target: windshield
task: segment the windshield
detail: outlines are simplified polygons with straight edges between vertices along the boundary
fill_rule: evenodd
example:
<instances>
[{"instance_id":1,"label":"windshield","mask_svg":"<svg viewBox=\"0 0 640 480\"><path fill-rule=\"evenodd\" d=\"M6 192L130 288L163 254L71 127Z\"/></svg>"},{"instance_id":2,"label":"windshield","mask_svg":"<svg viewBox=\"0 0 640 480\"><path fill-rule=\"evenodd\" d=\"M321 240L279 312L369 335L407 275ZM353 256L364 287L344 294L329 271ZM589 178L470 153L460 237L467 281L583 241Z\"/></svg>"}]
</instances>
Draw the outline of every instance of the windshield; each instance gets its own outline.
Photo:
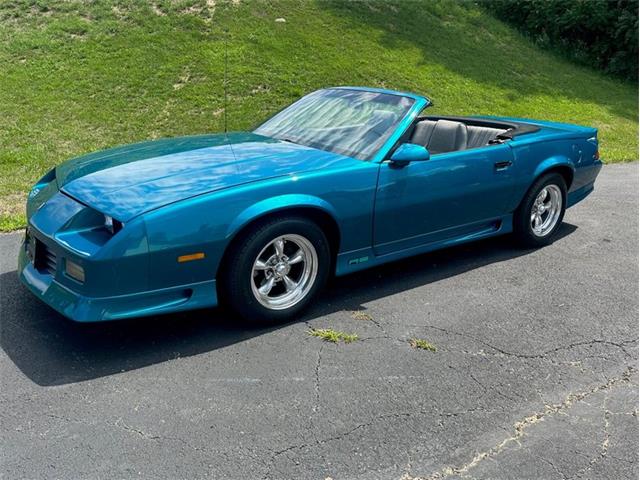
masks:
<instances>
[{"instance_id":1,"label":"windshield","mask_svg":"<svg viewBox=\"0 0 640 480\"><path fill-rule=\"evenodd\" d=\"M397 95L364 91L341 89L327 89L314 92L299 100L259 126L254 132L258 134L315 148L366 160L372 157L394 131L400 121L407 113L414 103L413 99Z\"/></svg>"}]
</instances>

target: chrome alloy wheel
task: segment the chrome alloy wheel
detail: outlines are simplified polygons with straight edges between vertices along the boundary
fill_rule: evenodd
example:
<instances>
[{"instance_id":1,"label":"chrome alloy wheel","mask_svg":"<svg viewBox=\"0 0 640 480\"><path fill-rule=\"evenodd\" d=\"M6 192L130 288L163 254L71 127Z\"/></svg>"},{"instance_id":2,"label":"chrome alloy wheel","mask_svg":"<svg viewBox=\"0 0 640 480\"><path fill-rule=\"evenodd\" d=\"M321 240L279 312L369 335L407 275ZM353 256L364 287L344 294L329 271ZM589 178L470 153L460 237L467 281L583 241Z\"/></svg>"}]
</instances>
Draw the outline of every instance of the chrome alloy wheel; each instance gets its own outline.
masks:
<instances>
[{"instance_id":1,"label":"chrome alloy wheel","mask_svg":"<svg viewBox=\"0 0 640 480\"><path fill-rule=\"evenodd\" d=\"M253 263L251 282L251 288L254 296L259 303L270 310L282 310L292 307L302 300L310 291L315 281L318 271L318 259L316 250L311 242L302 236L293 234L279 236L267 244L261 251Z\"/></svg>"},{"instance_id":2,"label":"chrome alloy wheel","mask_svg":"<svg viewBox=\"0 0 640 480\"><path fill-rule=\"evenodd\" d=\"M544 186L538 194L532 206L530 219L531 223L531 227L534 235L539 237L543 237L549 234L556 225L561 214L563 198L560 188L554 184Z\"/></svg>"}]
</instances>

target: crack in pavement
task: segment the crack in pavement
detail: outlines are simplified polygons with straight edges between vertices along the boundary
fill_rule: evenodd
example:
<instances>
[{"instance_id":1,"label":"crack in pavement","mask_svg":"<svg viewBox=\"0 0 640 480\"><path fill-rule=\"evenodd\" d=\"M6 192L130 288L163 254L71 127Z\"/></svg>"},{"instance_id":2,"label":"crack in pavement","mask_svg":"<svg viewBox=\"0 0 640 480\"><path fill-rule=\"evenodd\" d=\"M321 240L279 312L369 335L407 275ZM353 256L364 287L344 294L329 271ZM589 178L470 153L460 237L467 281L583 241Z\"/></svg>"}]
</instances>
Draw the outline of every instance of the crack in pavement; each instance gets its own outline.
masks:
<instances>
[{"instance_id":1,"label":"crack in pavement","mask_svg":"<svg viewBox=\"0 0 640 480\"><path fill-rule=\"evenodd\" d=\"M165 440L168 441L177 442L195 451L204 452L204 449L193 445L182 438L178 437L158 435L150 434L144 431L126 424L120 416L115 422L98 423L97 425L103 425L115 427L130 433L133 433L145 440L161 441ZM84 424L84 422L72 419L52 413L43 413L42 416L59 420L69 423L78 424ZM91 448L89 444L86 445Z\"/></svg>"},{"instance_id":2,"label":"crack in pavement","mask_svg":"<svg viewBox=\"0 0 640 480\"><path fill-rule=\"evenodd\" d=\"M134 433L148 440L159 440L162 438L156 435L152 435L145 432L132 427L126 424L122 420L122 418L118 418L113 425L126 431Z\"/></svg>"},{"instance_id":3,"label":"crack in pavement","mask_svg":"<svg viewBox=\"0 0 640 480\"><path fill-rule=\"evenodd\" d=\"M591 470L593 467L607 456L610 439L611 436L609 430L611 412L606 407L608 397L605 394L602 404L604 424L603 429L604 436L598 456L590 459L587 466L579 470L569 478L581 478L583 474Z\"/></svg>"},{"instance_id":4,"label":"crack in pavement","mask_svg":"<svg viewBox=\"0 0 640 480\"><path fill-rule=\"evenodd\" d=\"M541 455L538 455L531 453L532 456L547 464L564 480L568 480L565 474L550 460Z\"/></svg>"},{"instance_id":5,"label":"crack in pavement","mask_svg":"<svg viewBox=\"0 0 640 480\"><path fill-rule=\"evenodd\" d=\"M478 453L468 463L458 466L448 466L426 477L409 477L404 480L436 480L446 478L454 475L463 476L470 470L486 459L490 459L496 456L502 452L506 446L514 442L519 443L528 428L543 421L546 417L554 415L570 408L576 403L600 391L606 391L616 386L629 383L632 374L638 370L632 367L628 367L619 377L611 378L605 383L579 393L569 393L563 402L558 404L546 405L542 412L537 412L520 420L513 425L514 430L512 435L506 438L496 445L488 450Z\"/></svg>"},{"instance_id":6,"label":"crack in pavement","mask_svg":"<svg viewBox=\"0 0 640 480\"><path fill-rule=\"evenodd\" d=\"M278 457L290 451L314 447L330 442L342 439L363 428L369 427L378 421L387 418L398 418L411 415L408 413L397 413L395 414L387 414L379 416L367 423L359 424L352 428L340 434L330 437L318 440L312 443L305 443L297 445L292 445L281 450L275 451L271 459L269 468L263 477L263 480L269 479L269 474L273 465Z\"/></svg>"},{"instance_id":7,"label":"crack in pavement","mask_svg":"<svg viewBox=\"0 0 640 480\"><path fill-rule=\"evenodd\" d=\"M638 343L638 338L621 342L617 342L601 339L595 339L587 341L577 342L553 348L538 354L524 354L512 352L505 350L476 337L468 334L432 325L415 325L418 327L424 327L434 329L445 333L449 335L455 335L467 338L484 345L506 356L511 356L519 358L534 359L544 358L548 355L564 350L568 350L576 347L597 344L602 344L616 347L622 350L628 358L632 356L625 348L626 345L630 345Z\"/></svg>"},{"instance_id":8,"label":"crack in pavement","mask_svg":"<svg viewBox=\"0 0 640 480\"><path fill-rule=\"evenodd\" d=\"M468 470L477 465L480 461L497 455L511 442L518 442L524 435L527 428L544 420L544 418L570 408L577 402L595 393L629 381L631 374L637 370L629 366L620 377L616 377L603 384L581 393L569 394L565 400L559 404L546 405L543 412L533 414L514 424L515 434L507 438L495 447L486 452L478 454L467 464L460 467L449 467L428 477L411 477L407 471L402 479L411 480L434 480L454 475L468 475ZM474 412L478 407L456 412L437 412L421 410L413 412L399 412L381 415L368 422L359 424L348 430L337 435L321 439L316 438L313 442L291 445L283 449L274 451L263 478L268 480L272 467L278 457L292 451L316 447L331 442L341 440L357 431L371 426L380 421L391 418L405 418L420 415L436 415L440 417L453 417ZM324 344L320 344L315 369L315 382L316 402L314 412L319 408L320 384L320 369ZM487 392L487 387L470 374L473 381ZM594 341L582 343L606 343ZM567 347L560 347L552 351L557 351ZM533 358L543 357L538 355ZM513 355L522 357L525 355Z\"/></svg>"},{"instance_id":9,"label":"crack in pavement","mask_svg":"<svg viewBox=\"0 0 640 480\"><path fill-rule=\"evenodd\" d=\"M357 320L361 320L368 321L372 323L383 333L384 337L390 336L386 330L379 321L374 318L371 314L367 313L363 310L357 310L351 312L351 317Z\"/></svg>"},{"instance_id":10,"label":"crack in pavement","mask_svg":"<svg viewBox=\"0 0 640 480\"><path fill-rule=\"evenodd\" d=\"M322 351L324 347L324 344L321 344L318 350L317 359L315 369L315 404L312 409L314 413L319 410L320 406L320 370L322 358Z\"/></svg>"},{"instance_id":11,"label":"crack in pavement","mask_svg":"<svg viewBox=\"0 0 640 480\"><path fill-rule=\"evenodd\" d=\"M307 448L314 448L321 445L335 441L342 440L355 432L370 427L383 420L392 418L396 419L405 418L422 415L429 415L443 417L447 418L460 416L475 412L479 407L475 407L470 409L450 412L437 412L424 410L420 410L413 412L397 412L380 415L372 419L368 422L359 424L346 431L336 435L315 441L311 443L306 443L291 445L280 450L274 451L265 474L262 478L268 480L273 465L278 457L291 451L300 450Z\"/></svg>"},{"instance_id":12,"label":"crack in pavement","mask_svg":"<svg viewBox=\"0 0 640 480\"><path fill-rule=\"evenodd\" d=\"M175 442L180 444L190 450L202 453L206 453L206 449L192 444L184 439L180 437L157 435L150 434L142 430L133 427L124 423L121 418L118 418L115 423L109 424L127 432L133 433L146 440ZM223 456L228 457L228 454L224 452L220 452Z\"/></svg>"}]
</instances>

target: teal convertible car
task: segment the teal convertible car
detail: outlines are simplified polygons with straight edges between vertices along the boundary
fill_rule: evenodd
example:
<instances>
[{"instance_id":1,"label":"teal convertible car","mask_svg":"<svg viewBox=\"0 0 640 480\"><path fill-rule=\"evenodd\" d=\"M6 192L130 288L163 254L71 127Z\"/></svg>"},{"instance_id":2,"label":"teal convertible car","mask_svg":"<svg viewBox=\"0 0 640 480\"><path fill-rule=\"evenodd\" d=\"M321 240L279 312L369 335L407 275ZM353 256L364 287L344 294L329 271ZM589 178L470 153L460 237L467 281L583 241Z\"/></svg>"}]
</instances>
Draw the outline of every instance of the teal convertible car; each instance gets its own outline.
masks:
<instances>
[{"instance_id":1,"label":"teal convertible car","mask_svg":"<svg viewBox=\"0 0 640 480\"><path fill-rule=\"evenodd\" d=\"M52 169L31 189L27 204L28 225L19 258L19 274L23 283L38 297L68 318L83 322L117 319L214 306L223 301L244 318L262 323L294 319L316 297L330 274L342 275L439 248L512 232L528 247L542 246L552 241L567 209L590 194L601 166L596 129L556 123L508 118L424 116L431 100L415 94L369 88L341 87L314 91L275 115L250 133L217 134L159 140L115 148L75 158Z\"/></svg>"}]
</instances>

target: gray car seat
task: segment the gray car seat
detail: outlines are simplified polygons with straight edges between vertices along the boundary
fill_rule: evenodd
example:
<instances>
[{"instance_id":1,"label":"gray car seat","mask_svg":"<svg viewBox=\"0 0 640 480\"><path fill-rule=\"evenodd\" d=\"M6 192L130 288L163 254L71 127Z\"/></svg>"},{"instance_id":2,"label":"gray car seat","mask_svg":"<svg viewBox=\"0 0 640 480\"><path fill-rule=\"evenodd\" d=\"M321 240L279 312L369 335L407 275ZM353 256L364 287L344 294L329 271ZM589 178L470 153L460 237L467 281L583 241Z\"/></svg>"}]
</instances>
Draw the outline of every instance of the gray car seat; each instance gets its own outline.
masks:
<instances>
[{"instance_id":1,"label":"gray car seat","mask_svg":"<svg viewBox=\"0 0 640 480\"><path fill-rule=\"evenodd\" d=\"M416 123L410 142L424 146L433 154L476 148L488 145L490 140L494 139L501 133L507 130L488 127L476 126L472 125L468 126L461 122L452 121L443 119L437 120L430 120L426 119Z\"/></svg>"},{"instance_id":2,"label":"gray car seat","mask_svg":"<svg viewBox=\"0 0 640 480\"><path fill-rule=\"evenodd\" d=\"M410 141L412 143L424 146L428 149L428 144L432 133L436 123L436 121L426 120L420 120L415 126Z\"/></svg>"},{"instance_id":3,"label":"gray car seat","mask_svg":"<svg viewBox=\"0 0 640 480\"><path fill-rule=\"evenodd\" d=\"M467 149L467 128L464 123L440 119L436 121L426 120L421 121L416 124L412 135L411 142L425 146L432 154L442 153Z\"/></svg>"},{"instance_id":4,"label":"gray car seat","mask_svg":"<svg viewBox=\"0 0 640 480\"><path fill-rule=\"evenodd\" d=\"M484 146L488 145L490 141L495 139L498 135L505 132L505 129L490 128L490 127L473 126L469 125L471 126L467 126L468 137L467 148L475 148Z\"/></svg>"}]
</instances>

